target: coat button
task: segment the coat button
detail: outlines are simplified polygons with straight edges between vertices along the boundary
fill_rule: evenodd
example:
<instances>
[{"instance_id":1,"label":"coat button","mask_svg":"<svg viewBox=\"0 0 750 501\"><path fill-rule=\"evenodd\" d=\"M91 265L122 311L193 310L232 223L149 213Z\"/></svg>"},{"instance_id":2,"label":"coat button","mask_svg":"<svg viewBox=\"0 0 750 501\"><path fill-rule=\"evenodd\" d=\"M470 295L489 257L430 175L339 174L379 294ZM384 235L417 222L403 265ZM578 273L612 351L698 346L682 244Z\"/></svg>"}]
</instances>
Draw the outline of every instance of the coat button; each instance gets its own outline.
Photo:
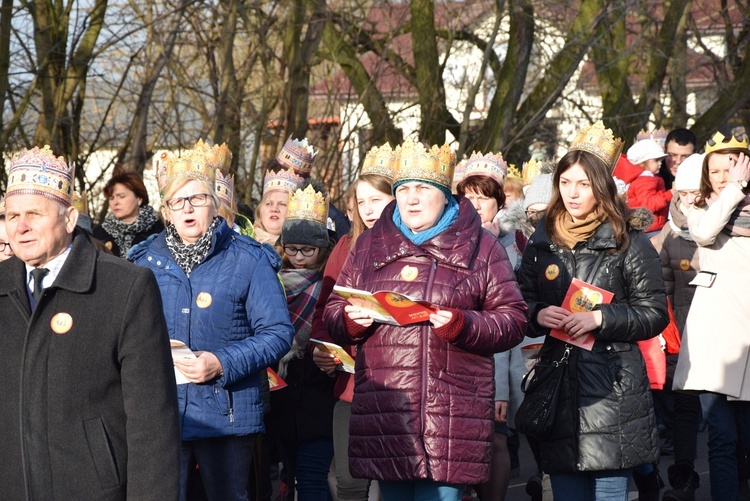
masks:
<instances>
[{"instance_id":1,"label":"coat button","mask_svg":"<svg viewBox=\"0 0 750 501\"><path fill-rule=\"evenodd\" d=\"M611 345L607 345L606 348L608 351L611 351L612 347Z\"/></svg>"},{"instance_id":2,"label":"coat button","mask_svg":"<svg viewBox=\"0 0 750 501\"><path fill-rule=\"evenodd\" d=\"M152 257L150 255L147 259L149 262L152 261Z\"/></svg>"}]
</instances>

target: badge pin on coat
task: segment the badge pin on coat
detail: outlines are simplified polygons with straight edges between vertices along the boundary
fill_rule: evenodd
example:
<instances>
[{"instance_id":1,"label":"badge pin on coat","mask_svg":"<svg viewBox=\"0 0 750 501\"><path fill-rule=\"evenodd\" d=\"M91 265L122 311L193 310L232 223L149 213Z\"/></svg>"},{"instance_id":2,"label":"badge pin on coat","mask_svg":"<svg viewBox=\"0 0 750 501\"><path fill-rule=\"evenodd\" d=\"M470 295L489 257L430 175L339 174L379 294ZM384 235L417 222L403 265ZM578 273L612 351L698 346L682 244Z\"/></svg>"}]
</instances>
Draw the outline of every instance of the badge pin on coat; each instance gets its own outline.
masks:
<instances>
[{"instance_id":1,"label":"badge pin on coat","mask_svg":"<svg viewBox=\"0 0 750 501\"><path fill-rule=\"evenodd\" d=\"M402 279L408 282L414 281L418 275L418 269L409 265L405 265L400 274Z\"/></svg>"},{"instance_id":2,"label":"badge pin on coat","mask_svg":"<svg viewBox=\"0 0 750 501\"><path fill-rule=\"evenodd\" d=\"M200 308L204 309L209 307L212 303L212 295L207 292L202 292L197 295L196 301L196 305Z\"/></svg>"},{"instance_id":3,"label":"badge pin on coat","mask_svg":"<svg viewBox=\"0 0 750 501\"><path fill-rule=\"evenodd\" d=\"M52 317L50 324L51 329L57 334L65 334L70 331L73 325L73 320L70 314L62 312L58 313Z\"/></svg>"},{"instance_id":4,"label":"badge pin on coat","mask_svg":"<svg viewBox=\"0 0 750 501\"><path fill-rule=\"evenodd\" d=\"M545 273L545 275L546 279L551 281L552 280L556 279L559 275L559 267L555 264L551 264L546 268Z\"/></svg>"}]
</instances>

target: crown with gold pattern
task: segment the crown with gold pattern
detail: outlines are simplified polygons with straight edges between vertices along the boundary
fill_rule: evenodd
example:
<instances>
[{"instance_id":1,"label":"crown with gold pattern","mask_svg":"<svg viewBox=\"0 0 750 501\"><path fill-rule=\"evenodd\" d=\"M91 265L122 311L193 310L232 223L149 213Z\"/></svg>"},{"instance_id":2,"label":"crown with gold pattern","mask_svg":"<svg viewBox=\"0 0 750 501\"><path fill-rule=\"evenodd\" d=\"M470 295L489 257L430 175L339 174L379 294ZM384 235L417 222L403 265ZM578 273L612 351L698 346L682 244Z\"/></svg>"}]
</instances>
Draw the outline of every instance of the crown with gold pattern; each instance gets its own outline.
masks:
<instances>
[{"instance_id":1,"label":"crown with gold pattern","mask_svg":"<svg viewBox=\"0 0 750 501\"><path fill-rule=\"evenodd\" d=\"M583 129L577 133L568 151L576 150L589 152L604 162L612 170L616 164L623 147L623 141L619 138L615 138L611 129L606 128L601 120Z\"/></svg>"},{"instance_id":2,"label":"crown with gold pattern","mask_svg":"<svg viewBox=\"0 0 750 501\"><path fill-rule=\"evenodd\" d=\"M183 176L190 179L202 180L215 185L216 170L210 162L209 153L210 150L204 149L194 149L190 150L184 150L179 156L171 152L162 152L157 162L157 183L159 188L160 196L164 198L164 187L178 176Z\"/></svg>"},{"instance_id":3,"label":"crown with gold pattern","mask_svg":"<svg viewBox=\"0 0 750 501\"><path fill-rule=\"evenodd\" d=\"M225 174L229 173L232 160L232 154L225 142L218 146L218 144L211 147L200 138L196 143L192 151L193 158L199 158L210 167Z\"/></svg>"},{"instance_id":4,"label":"crown with gold pattern","mask_svg":"<svg viewBox=\"0 0 750 501\"><path fill-rule=\"evenodd\" d=\"M465 175L466 167L469 159L464 158L457 163L454 169L454 174L452 180L452 192L457 195L457 186L463 179Z\"/></svg>"},{"instance_id":5,"label":"crown with gold pattern","mask_svg":"<svg viewBox=\"0 0 750 501\"><path fill-rule=\"evenodd\" d=\"M291 135L276 158L278 162L288 169L292 169L295 173L304 178L309 176L312 170L313 164L317 154L308 142L307 137L301 140L293 139Z\"/></svg>"},{"instance_id":6,"label":"crown with gold pattern","mask_svg":"<svg viewBox=\"0 0 750 501\"><path fill-rule=\"evenodd\" d=\"M496 154L492 153L483 154L475 151L469 158L466 164L465 170L463 178L465 179L472 176L488 176L496 181L501 185L504 185L508 170L508 167L500 152Z\"/></svg>"},{"instance_id":7,"label":"crown with gold pattern","mask_svg":"<svg viewBox=\"0 0 750 501\"><path fill-rule=\"evenodd\" d=\"M287 193L291 196L304 181L302 177L298 175L291 169L283 169L277 172L271 171L267 171L264 178L263 196L272 191L283 191Z\"/></svg>"},{"instance_id":8,"label":"crown with gold pattern","mask_svg":"<svg viewBox=\"0 0 750 501\"><path fill-rule=\"evenodd\" d=\"M737 139L732 135L728 141L725 141L726 137L722 133L717 131L712 138L707 141L705 147L705 154L708 155L709 153L734 149L748 149L748 140L743 140L741 141Z\"/></svg>"},{"instance_id":9,"label":"crown with gold pattern","mask_svg":"<svg viewBox=\"0 0 750 501\"><path fill-rule=\"evenodd\" d=\"M426 181L450 190L456 163L456 158L455 154L447 143L440 147L434 144L428 151L423 144L407 141L396 148L395 154L396 160L395 166L394 189L400 184L409 180Z\"/></svg>"},{"instance_id":10,"label":"crown with gold pattern","mask_svg":"<svg viewBox=\"0 0 750 501\"><path fill-rule=\"evenodd\" d=\"M529 161L524 163L522 167L522 182L523 186L530 186L535 178L540 174L543 166L543 163L533 158L532 157Z\"/></svg>"},{"instance_id":11,"label":"crown with gold pattern","mask_svg":"<svg viewBox=\"0 0 750 501\"><path fill-rule=\"evenodd\" d=\"M372 147L365 157L362 167L360 171L360 175L369 174L379 175L389 179L392 183L395 173L394 169L395 157L394 152L389 143L387 143L380 147Z\"/></svg>"},{"instance_id":12,"label":"crown with gold pattern","mask_svg":"<svg viewBox=\"0 0 750 501\"><path fill-rule=\"evenodd\" d=\"M63 157L55 157L48 145L41 149L36 147L30 150L24 149L11 160L8 175L6 198L14 195L23 194L41 195L58 202L66 207L72 205L73 195L74 165L68 166Z\"/></svg>"},{"instance_id":13,"label":"crown with gold pattern","mask_svg":"<svg viewBox=\"0 0 750 501\"><path fill-rule=\"evenodd\" d=\"M228 174L224 175L221 170L217 170L216 173L215 186L215 190L221 202L231 209L235 200L234 181L234 174Z\"/></svg>"},{"instance_id":14,"label":"crown with gold pattern","mask_svg":"<svg viewBox=\"0 0 750 501\"><path fill-rule=\"evenodd\" d=\"M308 185L304 190L300 189L296 190L289 200L287 208L286 220L301 220L312 221L320 224L326 227L328 216L328 201L324 195L314 189L312 185Z\"/></svg>"},{"instance_id":15,"label":"crown with gold pattern","mask_svg":"<svg viewBox=\"0 0 750 501\"><path fill-rule=\"evenodd\" d=\"M79 214L88 215L87 193L79 193L78 191L74 191L72 205L78 210Z\"/></svg>"},{"instance_id":16,"label":"crown with gold pattern","mask_svg":"<svg viewBox=\"0 0 750 501\"><path fill-rule=\"evenodd\" d=\"M509 164L508 167L508 173L507 178L513 178L522 181L522 174L518 169L515 164Z\"/></svg>"}]
</instances>

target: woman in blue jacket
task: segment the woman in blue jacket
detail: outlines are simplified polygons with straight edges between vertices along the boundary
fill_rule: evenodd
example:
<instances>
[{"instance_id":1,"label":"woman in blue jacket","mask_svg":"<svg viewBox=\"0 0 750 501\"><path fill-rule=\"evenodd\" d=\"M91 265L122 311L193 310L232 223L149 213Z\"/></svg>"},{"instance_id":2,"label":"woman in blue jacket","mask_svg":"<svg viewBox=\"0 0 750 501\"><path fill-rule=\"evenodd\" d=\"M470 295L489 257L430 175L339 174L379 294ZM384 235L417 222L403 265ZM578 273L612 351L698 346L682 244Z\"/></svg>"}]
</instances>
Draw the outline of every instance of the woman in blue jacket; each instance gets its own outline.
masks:
<instances>
[{"instance_id":1,"label":"woman in blue jacket","mask_svg":"<svg viewBox=\"0 0 750 501\"><path fill-rule=\"evenodd\" d=\"M276 274L281 262L273 251L250 239L236 234L217 213L220 203L214 189L213 172L196 160L191 163L189 157L173 160L167 159L162 201L167 228L150 245L137 249L132 258L135 263L148 267L155 273L161 292L170 338L184 343L197 357L174 361L178 379L183 376L187 383L178 385L178 399L182 430L181 499L185 499L187 479L191 456L195 457L209 499L235 500L247 499L246 487L256 436L263 431L263 403L260 392L261 379L266 376L266 368L289 350L294 333L282 289Z\"/></svg>"}]
</instances>

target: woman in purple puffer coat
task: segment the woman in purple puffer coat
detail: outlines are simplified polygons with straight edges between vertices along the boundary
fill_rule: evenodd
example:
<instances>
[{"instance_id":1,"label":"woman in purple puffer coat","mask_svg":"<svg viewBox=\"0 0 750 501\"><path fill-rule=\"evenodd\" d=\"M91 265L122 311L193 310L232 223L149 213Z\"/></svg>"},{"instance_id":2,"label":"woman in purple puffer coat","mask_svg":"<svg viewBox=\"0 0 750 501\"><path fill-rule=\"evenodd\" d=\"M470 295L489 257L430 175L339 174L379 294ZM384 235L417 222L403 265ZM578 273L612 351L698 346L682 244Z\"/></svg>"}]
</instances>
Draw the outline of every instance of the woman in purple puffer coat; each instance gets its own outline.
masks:
<instances>
[{"instance_id":1,"label":"woman in purple puffer coat","mask_svg":"<svg viewBox=\"0 0 750 501\"><path fill-rule=\"evenodd\" d=\"M396 149L397 171L393 187L396 200L387 206L377 224L359 238L336 284L371 291L390 290L427 300L440 308L428 321L406 326L395 326L374 322L367 310L350 304L335 294L330 295L323 318L334 340L341 343L359 343L350 429L350 469L353 476L379 480L383 499L413 499L460 500L463 484L480 484L488 479L491 456L494 403L493 353L512 348L523 339L528 314L504 248L492 234L482 228L480 217L467 199L449 194L454 158L447 145L427 151L420 144L407 143Z\"/></svg>"}]
</instances>

